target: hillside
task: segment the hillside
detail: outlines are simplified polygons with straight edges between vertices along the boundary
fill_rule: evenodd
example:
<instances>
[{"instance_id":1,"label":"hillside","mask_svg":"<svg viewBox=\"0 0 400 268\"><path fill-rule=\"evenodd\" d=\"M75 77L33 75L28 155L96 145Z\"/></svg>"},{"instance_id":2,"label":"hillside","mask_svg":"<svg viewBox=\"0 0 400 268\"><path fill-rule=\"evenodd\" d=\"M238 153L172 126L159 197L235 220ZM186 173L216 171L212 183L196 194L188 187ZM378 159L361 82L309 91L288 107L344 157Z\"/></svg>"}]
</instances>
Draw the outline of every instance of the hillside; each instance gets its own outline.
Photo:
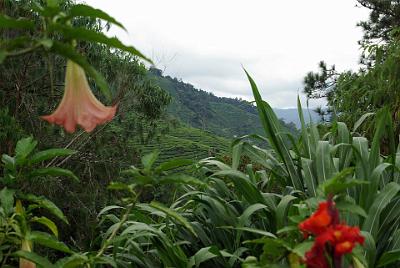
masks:
<instances>
[{"instance_id":1,"label":"hillside","mask_svg":"<svg viewBox=\"0 0 400 268\"><path fill-rule=\"evenodd\" d=\"M209 92L204 91L196 88L190 84L169 76L163 76L161 71L151 67L149 74L150 78L157 83L160 87L168 92L172 97L172 102L168 108L168 113L177 118L184 123L193 127L209 131L217 135L229 138L236 136L240 136L252 133L262 134L263 132L256 108L253 104L245 100L222 97L218 97ZM275 111L285 124L287 129L291 132L296 132L296 127L299 127L299 121L297 117L297 109L275 109ZM316 119L315 113L312 120Z\"/></svg>"},{"instance_id":2,"label":"hillside","mask_svg":"<svg viewBox=\"0 0 400 268\"><path fill-rule=\"evenodd\" d=\"M143 155L152 152L156 150L161 151L157 162L161 163L161 162L176 158L196 159L200 159L212 156L221 156L229 153L230 140L216 135L209 132L194 128L185 126L179 126L170 130L170 131L158 139L154 139L145 145L139 142L128 144L138 149L138 154Z\"/></svg>"}]
</instances>

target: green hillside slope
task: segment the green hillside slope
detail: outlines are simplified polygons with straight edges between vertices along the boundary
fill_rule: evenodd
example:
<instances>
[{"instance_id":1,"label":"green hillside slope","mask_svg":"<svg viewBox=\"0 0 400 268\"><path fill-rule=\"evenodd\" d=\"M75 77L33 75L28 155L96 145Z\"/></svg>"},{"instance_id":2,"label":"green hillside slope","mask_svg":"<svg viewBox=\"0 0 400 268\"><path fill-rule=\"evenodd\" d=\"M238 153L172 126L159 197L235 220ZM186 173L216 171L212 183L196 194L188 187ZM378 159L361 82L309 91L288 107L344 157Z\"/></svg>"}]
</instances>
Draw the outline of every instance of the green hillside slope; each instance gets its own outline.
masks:
<instances>
[{"instance_id":1,"label":"green hillside slope","mask_svg":"<svg viewBox=\"0 0 400 268\"><path fill-rule=\"evenodd\" d=\"M229 138L236 136L240 136L252 133L261 134L263 133L262 127L259 120L256 108L249 102L244 100L221 97L218 97L209 92L197 89L193 85L181 81L175 78L168 76L163 76L161 71L152 67L149 72L150 78L162 88L168 92L172 97L172 102L168 108L168 113L177 118L181 121L195 128L209 131L217 135ZM285 124L288 131L292 132L296 132L296 127L293 123Z\"/></svg>"}]
</instances>

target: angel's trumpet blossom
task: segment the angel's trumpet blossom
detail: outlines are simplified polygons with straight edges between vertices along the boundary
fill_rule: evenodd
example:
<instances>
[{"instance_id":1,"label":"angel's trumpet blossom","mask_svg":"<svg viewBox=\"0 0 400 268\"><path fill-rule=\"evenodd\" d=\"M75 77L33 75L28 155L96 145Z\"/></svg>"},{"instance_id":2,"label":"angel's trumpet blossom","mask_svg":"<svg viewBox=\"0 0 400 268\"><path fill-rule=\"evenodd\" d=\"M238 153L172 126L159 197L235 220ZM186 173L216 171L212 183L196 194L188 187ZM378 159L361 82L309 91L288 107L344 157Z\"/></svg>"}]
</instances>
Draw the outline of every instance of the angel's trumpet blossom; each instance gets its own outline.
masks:
<instances>
[{"instance_id":1,"label":"angel's trumpet blossom","mask_svg":"<svg viewBox=\"0 0 400 268\"><path fill-rule=\"evenodd\" d=\"M53 124L57 124L64 127L67 132L72 133L76 130L76 125L80 125L86 132L90 132L98 125L110 121L114 116L116 112L117 106L107 107L105 106L95 97L90 88L84 71L79 65L70 60L68 60L67 64L65 82L65 90L61 102L55 111L50 115L42 116L41 118Z\"/></svg>"}]
</instances>

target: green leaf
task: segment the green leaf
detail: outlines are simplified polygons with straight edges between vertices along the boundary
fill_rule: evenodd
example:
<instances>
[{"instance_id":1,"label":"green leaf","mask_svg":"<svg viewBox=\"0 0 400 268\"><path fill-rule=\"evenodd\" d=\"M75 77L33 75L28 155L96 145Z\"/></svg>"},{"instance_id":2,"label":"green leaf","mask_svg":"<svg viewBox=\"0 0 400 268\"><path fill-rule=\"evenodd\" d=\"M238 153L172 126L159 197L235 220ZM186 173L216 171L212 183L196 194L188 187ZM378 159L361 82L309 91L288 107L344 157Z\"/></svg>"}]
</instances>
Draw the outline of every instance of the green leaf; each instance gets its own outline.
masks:
<instances>
[{"instance_id":1,"label":"green leaf","mask_svg":"<svg viewBox=\"0 0 400 268\"><path fill-rule=\"evenodd\" d=\"M299 257L304 258L305 258L305 253L310 250L314 243L313 241L307 241L296 245L292 250L292 252L298 255Z\"/></svg>"},{"instance_id":2,"label":"green leaf","mask_svg":"<svg viewBox=\"0 0 400 268\"><path fill-rule=\"evenodd\" d=\"M375 241L373 237L370 232L365 231L361 231L362 236L366 239L365 240L363 247L365 251L366 252L362 254L367 258L368 267L374 267L375 261L376 261L375 258L377 254L376 242Z\"/></svg>"},{"instance_id":3,"label":"green leaf","mask_svg":"<svg viewBox=\"0 0 400 268\"><path fill-rule=\"evenodd\" d=\"M7 189L7 186L0 191L0 199L1 209L2 207L6 215L12 213L14 205L14 194L15 190Z\"/></svg>"},{"instance_id":4,"label":"green leaf","mask_svg":"<svg viewBox=\"0 0 400 268\"><path fill-rule=\"evenodd\" d=\"M288 184L292 186L297 190L303 190L303 185L296 171L296 168L294 162L286 145L283 138L280 123L272 109L268 103L264 102L254 81L251 77L246 70L244 70L250 83L257 106L258 113L262 124L268 139L271 146L276 152L283 162L285 166L288 173Z\"/></svg>"},{"instance_id":5,"label":"green leaf","mask_svg":"<svg viewBox=\"0 0 400 268\"><path fill-rule=\"evenodd\" d=\"M107 206L102 209L98 214L97 217L99 217L107 212L111 210L118 209L123 209L125 208L120 206L114 205L110 206Z\"/></svg>"},{"instance_id":6,"label":"green leaf","mask_svg":"<svg viewBox=\"0 0 400 268\"><path fill-rule=\"evenodd\" d=\"M309 196L314 197L317 195L317 181L314 175L313 168L313 161L309 159L305 158L301 158L301 161L304 174L304 181L307 188L307 192Z\"/></svg>"},{"instance_id":7,"label":"green leaf","mask_svg":"<svg viewBox=\"0 0 400 268\"><path fill-rule=\"evenodd\" d=\"M112 267L118 268L118 266L113 257L105 256L97 256L94 258L94 262L98 264L106 264Z\"/></svg>"},{"instance_id":8,"label":"green leaf","mask_svg":"<svg viewBox=\"0 0 400 268\"><path fill-rule=\"evenodd\" d=\"M16 166L16 163L15 158L10 156L6 154L3 154L2 157L2 161L5 165L5 168L9 170L15 170Z\"/></svg>"},{"instance_id":9,"label":"green leaf","mask_svg":"<svg viewBox=\"0 0 400 268\"><path fill-rule=\"evenodd\" d=\"M238 227L242 227L246 225L250 222L250 217L255 213L260 210L264 210L264 209L268 210L267 206L263 204L257 203L246 208L242 214L238 218Z\"/></svg>"},{"instance_id":10,"label":"green leaf","mask_svg":"<svg viewBox=\"0 0 400 268\"><path fill-rule=\"evenodd\" d=\"M192 267L194 266L199 267L201 263L202 263L211 259L217 257L221 255L217 247L213 246L209 246L211 247L206 247L202 248L195 253L196 254L192 256L189 261L188 267Z\"/></svg>"},{"instance_id":11,"label":"green leaf","mask_svg":"<svg viewBox=\"0 0 400 268\"><path fill-rule=\"evenodd\" d=\"M141 160L142 163L144 168L148 170L150 170L153 165L157 159L159 155L160 152L157 150L143 156Z\"/></svg>"},{"instance_id":12,"label":"green leaf","mask_svg":"<svg viewBox=\"0 0 400 268\"><path fill-rule=\"evenodd\" d=\"M289 208L290 203L296 199L298 199L294 196L290 195L285 195L281 200L278 205L276 210L277 228L282 228L285 226L285 222L287 219L287 212Z\"/></svg>"},{"instance_id":13,"label":"green leaf","mask_svg":"<svg viewBox=\"0 0 400 268\"><path fill-rule=\"evenodd\" d=\"M214 176L228 176L231 181L235 184L235 190L239 193L244 196L244 197L250 204L261 203L262 203L268 206L269 205L266 201L262 194L257 188L249 179L245 174L239 171L230 169L228 165L229 170L225 170L216 172L215 171Z\"/></svg>"},{"instance_id":14,"label":"green leaf","mask_svg":"<svg viewBox=\"0 0 400 268\"><path fill-rule=\"evenodd\" d=\"M366 219L367 215L367 214L363 208L358 205L348 202L338 202L337 201L336 206L339 210L340 211L348 212L350 213L359 215Z\"/></svg>"},{"instance_id":15,"label":"green leaf","mask_svg":"<svg viewBox=\"0 0 400 268\"><path fill-rule=\"evenodd\" d=\"M376 113L366 113L360 117L356 122L354 125L353 130L353 132L356 132L357 130L363 123L367 118L375 114Z\"/></svg>"},{"instance_id":16,"label":"green leaf","mask_svg":"<svg viewBox=\"0 0 400 268\"><path fill-rule=\"evenodd\" d=\"M254 228L248 227L241 227L225 226L221 226L217 228L226 229L230 229L237 230L241 231L248 232L261 235L267 237L276 238L276 237L273 233L267 232L267 231Z\"/></svg>"},{"instance_id":17,"label":"green leaf","mask_svg":"<svg viewBox=\"0 0 400 268\"><path fill-rule=\"evenodd\" d=\"M41 224L45 226L57 237L58 237L58 229L55 223L51 220L46 217L42 217L44 216L40 217L34 217L29 221L34 222Z\"/></svg>"},{"instance_id":18,"label":"green leaf","mask_svg":"<svg viewBox=\"0 0 400 268\"><path fill-rule=\"evenodd\" d=\"M400 261L400 249L395 250L389 251L388 251L383 254L379 259L377 267L382 267L391 264L395 262Z\"/></svg>"},{"instance_id":19,"label":"green leaf","mask_svg":"<svg viewBox=\"0 0 400 268\"><path fill-rule=\"evenodd\" d=\"M194 163L194 161L189 159L173 159L166 162L164 162L157 167L156 170L160 172L178 168L190 165Z\"/></svg>"},{"instance_id":20,"label":"green leaf","mask_svg":"<svg viewBox=\"0 0 400 268\"><path fill-rule=\"evenodd\" d=\"M145 56L133 46L127 46L122 43L118 38L112 37L108 37L102 33L91 30L85 28L71 27L59 24L51 24L51 30L61 32L66 38L73 39L82 40L90 42L99 43L107 45L130 53L131 54L143 59L150 63L154 63L150 59Z\"/></svg>"},{"instance_id":21,"label":"green leaf","mask_svg":"<svg viewBox=\"0 0 400 268\"><path fill-rule=\"evenodd\" d=\"M331 178L334 172L333 163L332 157L330 153L330 145L328 141L318 141L316 151L316 159L315 161L317 174L317 178L320 184L325 182Z\"/></svg>"},{"instance_id":22,"label":"green leaf","mask_svg":"<svg viewBox=\"0 0 400 268\"><path fill-rule=\"evenodd\" d=\"M12 252L12 256L22 258L28 260L37 264L41 266L42 267L51 268L55 268L55 266L49 261L45 258L41 256L40 256L33 252L24 251L20 250L13 253Z\"/></svg>"},{"instance_id":23,"label":"green leaf","mask_svg":"<svg viewBox=\"0 0 400 268\"><path fill-rule=\"evenodd\" d=\"M197 237L197 235L194 230L192 226L187 220L187 219L182 216L179 214L174 210L164 206L164 205L158 202L154 201L153 200L150 204L150 206L165 213L169 216L174 219L181 224L190 231L193 235Z\"/></svg>"},{"instance_id":24,"label":"green leaf","mask_svg":"<svg viewBox=\"0 0 400 268\"><path fill-rule=\"evenodd\" d=\"M43 208L47 210L57 217L61 220L68 224L68 221L61 210L52 202L44 197L39 197L32 194L25 194L27 195L23 195L17 196L20 198L27 201L37 204L39 208Z\"/></svg>"},{"instance_id":25,"label":"green leaf","mask_svg":"<svg viewBox=\"0 0 400 268\"><path fill-rule=\"evenodd\" d=\"M203 186L207 186L207 184L200 180L191 176L184 174L174 174L172 175L164 176L158 180L158 183L163 184L175 184L192 185Z\"/></svg>"},{"instance_id":26,"label":"green leaf","mask_svg":"<svg viewBox=\"0 0 400 268\"><path fill-rule=\"evenodd\" d=\"M28 240L30 240L36 243L46 247L50 248L67 253L72 253L72 252L63 242L59 241L55 238L52 236L48 234L43 232L34 231L28 234Z\"/></svg>"},{"instance_id":27,"label":"green leaf","mask_svg":"<svg viewBox=\"0 0 400 268\"><path fill-rule=\"evenodd\" d=\"M98 18L114 24L117 25L123 29L126 30L124 26L122 24L112 17L105 12L99 9L96 9L90 6L82 4L79 4L72 6L69 11L68 17L72 17L83 16L93 18Z\"/></svg>"},{"instance_id":28,"label":"green leaf","mask_svg":"<svg viewBox=\"0 0 400 268\"><path fill-rule=\"evenodd\" d=\"M288 226L287 226L280 229L276 232L278 235L291 232L298 232L299 228L298 230L298 226L292 225Z\"/></svg>"},{"instance_id":29,"label":"green leaf","mask_svg":"<svg viewBox=\"0 0 400 268\"><path fill-rule=\"evenodd\" d=\"M75 48L71 46L54 40L51 49L52 52L60 55L73 61L79 65L84 69L87 74L93 78L103 94L110 100L111 98L111 94L107 83L105 79L94 67L90 65L85 57L76 52Z\"/></svg>"},{"instance_id":30,"label":"green leaf","mask_svg":"<svg viewBox=\"0 0 400 268\"><path fill-rule=\"evenodd\" d=\"M362 230L371 233L372 237L376 240L378 231L380 224L380 215L383 210L397 194L400 190L400 185L394 182L390 182L392 183L387 184L379 194L377 194L373 203L368 212L368 216L365 221L362 227Z\"/></svg>"},{"instance_id":31,"label":"green leaf","mask_svg":"<svg viewBox=\"0 0 400 268\"><path fill-rule=\"evenodd\" d=\"M30 20L22 18L16 19L10 17L2 14L0 14L0 28L9 28L28 29L33 29L34 27L34 22Z\"/></svg>"},{"instance_id":32,"label":"green leaf","mask_svg":"<svg viewBox=\"0 0 400 268\"><path fill-rule=\"evenodd\" d=\"M28 137L23 139L22 139L17 142L15 152L15 156L17 163L22 163L30 153L34 150L37 145L37 141L33 140L33 137Z\"/></svg>"},{"instance_id":33,"label":"green leaf","mask_svg":"<svg viewBox=\"0 0 400 268\"><path fill-rule=\"evenodd\" d=\"M321 184L320 187L322 190L326 195L331 194L336 194L342 192L348 188L363 184L367 184L368 182L355 179L351 178L354 171L354 168L345 168L340 172L336 174L330 179Z\"/></svg>"},{"instance_id":34,"label":"green leaf","mask_svg":"<svg viewBox=\"0 0 400 268\"><path fill-rule=\"evenodd\" d=\"M66 156L71 155L76 153L76 151L68 149L50 149L42 151L41 151L33 155L30 160L30 163L34 164L51 159L55 157L62 156Z\"/></svg>"},{"instance_id":35,"label":"green leaf","mask_svg":"<svg viewBox=\"0 0 400 268\"><path fill-rule=\"evenodd\" d=\"M79 178L71 171L66 169L55 167L50 167L46 168L42 168L36 169L29 173L29 176L32 178L37 177L46 176L59 177L57 176L69 177L79 182Z\"/></svg>"},{"instance_id":36,"label":"green leaf","mask_svg":"<svg viewBox=\"0 0 400 268\"><path fill-rule=\"evenodd\" d=\"M88 262L89 260L87 256L78 254L74 254L74 255L60 259L55 263L56 267L63 268L75 268L80 267L84 264Z\"/></svg>"}]
</instances>

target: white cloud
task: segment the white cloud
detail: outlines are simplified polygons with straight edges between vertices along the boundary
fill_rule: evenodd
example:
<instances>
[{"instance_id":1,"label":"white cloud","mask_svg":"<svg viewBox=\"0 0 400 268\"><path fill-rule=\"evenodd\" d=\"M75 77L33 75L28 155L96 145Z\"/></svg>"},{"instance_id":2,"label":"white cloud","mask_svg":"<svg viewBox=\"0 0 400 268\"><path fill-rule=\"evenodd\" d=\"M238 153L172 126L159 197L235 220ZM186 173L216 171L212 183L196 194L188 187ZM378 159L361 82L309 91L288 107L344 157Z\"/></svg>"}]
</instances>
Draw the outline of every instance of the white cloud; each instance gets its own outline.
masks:
<instances>
[{"instance_id":1,"label":"white cloud","mask_svg":"<svg viewBox=\"0 0 400 268\"><path fill-rule=\"evenodd\" d=\"M356 68L359 55L357 42L362 34L356 23L367 18L368 10L355 7L356 0L285 0L204 0L200 1L188 0L151 0L141 1L115 0L111 1L97 0L86 0L87 3L104 10L122 22L128 30L129 34L114 29L111 33L116 35L127 43L132 44L151 57L166 74L180 78L200 88L221 96L251 98L251 92L240 64L244 65L258 83L263 95L275 107L295 107L297 93L302 86L301 81L307 71L316 70L318 62L323 59L332 64L336 64L338 70Z\"/></svg>"}]
</instances>

